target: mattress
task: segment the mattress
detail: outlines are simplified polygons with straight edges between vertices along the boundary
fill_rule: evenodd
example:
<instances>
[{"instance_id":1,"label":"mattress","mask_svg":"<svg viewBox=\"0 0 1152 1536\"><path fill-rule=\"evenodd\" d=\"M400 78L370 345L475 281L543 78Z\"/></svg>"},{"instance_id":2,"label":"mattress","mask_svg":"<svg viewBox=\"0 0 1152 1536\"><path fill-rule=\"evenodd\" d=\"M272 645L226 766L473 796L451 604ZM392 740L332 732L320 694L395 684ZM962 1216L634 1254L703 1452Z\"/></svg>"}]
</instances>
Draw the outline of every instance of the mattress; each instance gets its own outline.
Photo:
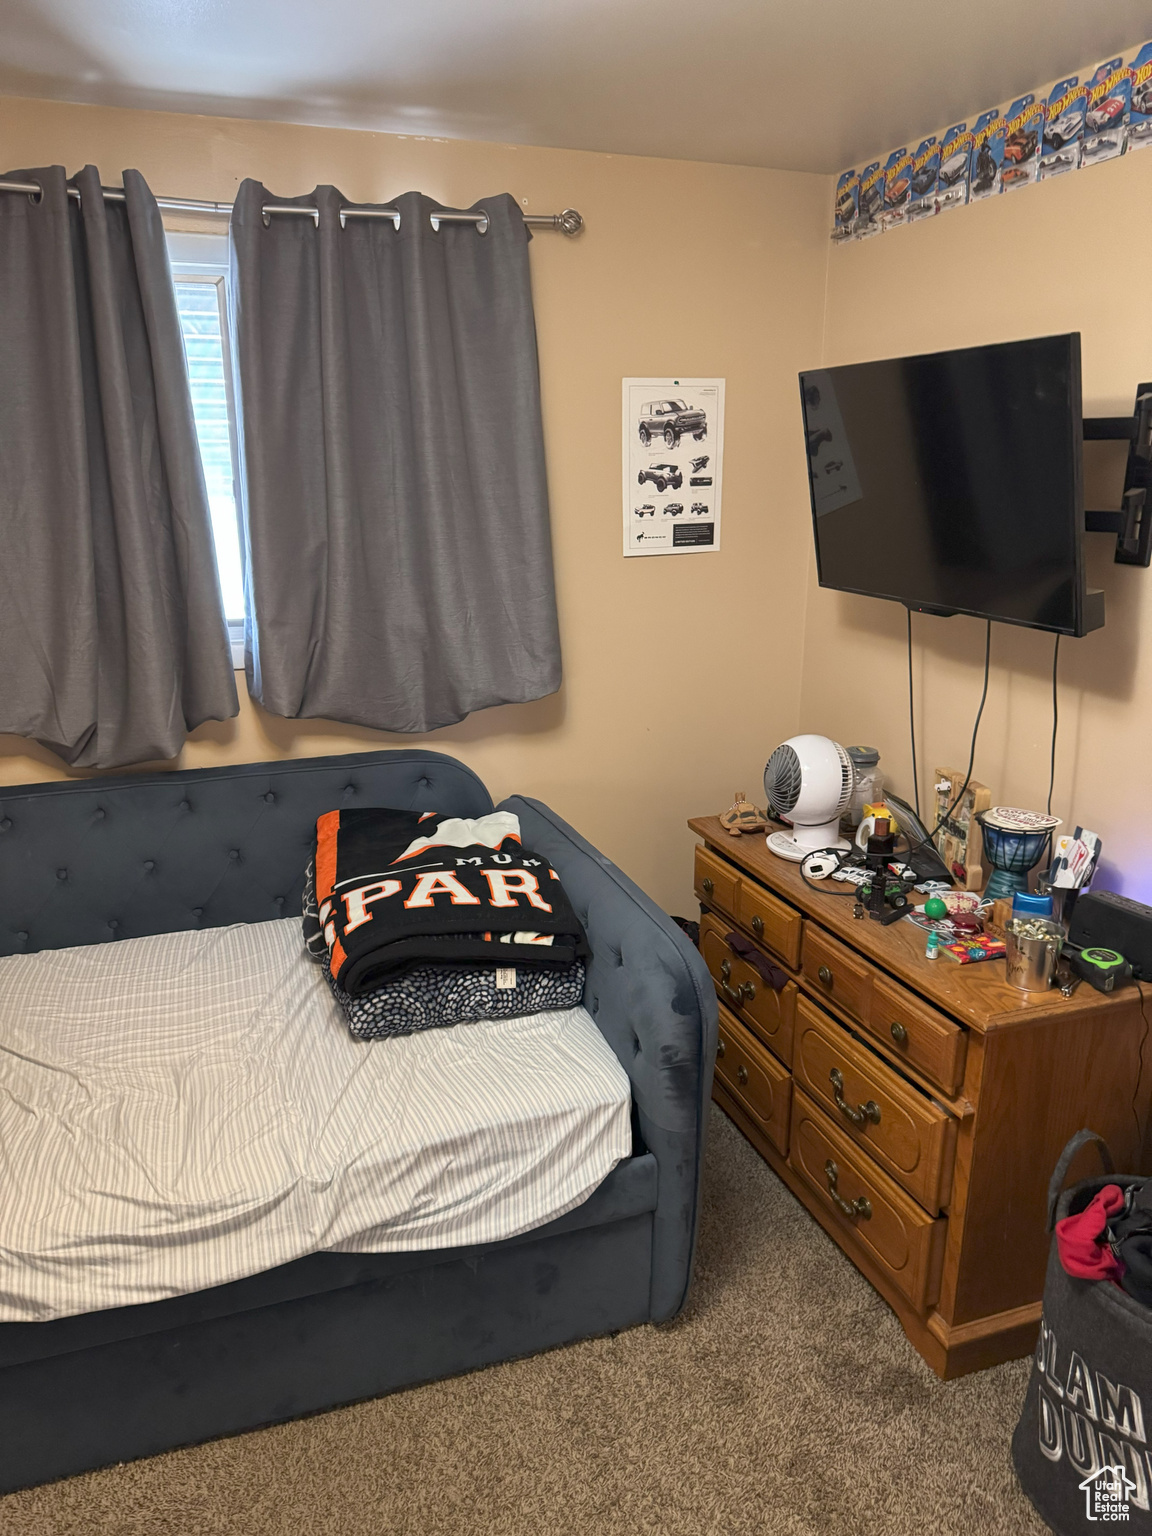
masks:
<instances>
[{"instance_id":1,"label":"mattress","mask_svg":"<svg viewBox=\"0 0 1152 1536\"><path fill-rule=\"evenodd\" d=\"M365 1043L352 1038L319 970L303 951L298 919L173 934L0 959L0 1321L33 1321L149 1301L223 1284L320 1250L379 1252L451 1247L495 1241L540 1226L583 1202L631 1147L629 1078L582 1007Z\"/></svg>"}]
</instances>

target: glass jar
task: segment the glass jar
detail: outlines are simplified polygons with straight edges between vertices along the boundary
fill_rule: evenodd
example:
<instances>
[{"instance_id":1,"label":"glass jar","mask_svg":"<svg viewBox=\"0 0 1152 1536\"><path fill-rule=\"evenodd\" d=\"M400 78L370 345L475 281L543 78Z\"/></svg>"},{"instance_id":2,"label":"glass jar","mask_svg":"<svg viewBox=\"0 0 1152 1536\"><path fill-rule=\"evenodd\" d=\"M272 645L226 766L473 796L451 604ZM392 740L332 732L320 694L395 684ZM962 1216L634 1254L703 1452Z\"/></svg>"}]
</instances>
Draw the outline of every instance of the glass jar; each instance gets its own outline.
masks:
<instances>
[{"instance_id":1,"label":"glass jar","mask_svg":"<svg viewBox=\"0 0 1152 1536\"><path fill-rule=\"evenodd\" d=\"M879 767L880 755L877 748L866 746L848 746L846 750L853 765L855 776L855 786L844 819L854 829L859 826L864 814L863 807L883 798L884 776Z\"/></svg>"}]
</instances>

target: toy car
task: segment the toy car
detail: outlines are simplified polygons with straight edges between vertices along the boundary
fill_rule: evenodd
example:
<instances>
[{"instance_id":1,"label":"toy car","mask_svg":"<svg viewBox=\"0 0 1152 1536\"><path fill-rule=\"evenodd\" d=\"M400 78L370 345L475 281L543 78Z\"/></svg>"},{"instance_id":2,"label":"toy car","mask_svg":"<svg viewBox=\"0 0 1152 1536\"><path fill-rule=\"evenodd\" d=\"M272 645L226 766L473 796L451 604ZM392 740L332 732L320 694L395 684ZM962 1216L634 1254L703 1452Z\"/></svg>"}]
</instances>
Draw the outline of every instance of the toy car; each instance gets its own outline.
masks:
<instances>
[{"instance_id":1,"label":"toy car","mask_svg":"<svg viewBox=\"0 0 1152 1536\"><path fill-rule=\"evenodd\" d=\"M866 221L871 220L880 209L883 199L883 192L881 184L877 181L867 188L861 190L860 201L860 215Z\"/></svg>"},{"instance_id":2,"label":"toy car","mask_svg":"<svg viewBox=\"0 0 1152 1536\"><path fill-rule=\"evenodd\" d=\"M1130 125L1128 132L1129 143L1135 141L1140 142L1152 136L1152 119L1144 122Z\"/></svg>"},{"instance_id":3,"label":"toy car","mask_svg":"<svg viewBox=\"0 0 1152 1536\"><path fill-rule=\"evenodd\" d=\"M643 406L638 429L640 442L647 447L654 436L662 435L667 447L674 448L678 446L682 435L691 434L695 441L702 441L707 432L706 414L702 410L689 408L683 400L677 399L651 401Z\"/></svg>"},{"instance_id":4,"label":"toy car","mask_svg":"<svg viewBox=\"0 0 1152 1536\"><path fill-rule=\"evenodd\" d=\"M1066 112L1046 126L1044 134L1045 141L1058 151L1067 143L1079 137L1082 130L1083 120L1078 109L1074 108Z\"/></svg>"},{"instance_id":5,"label":"toy car","mask_svg":"<svg viewBox=\"0 0 1152 1536\"><path fill-rule=\"evenodd\" d=\"M1005 160L1018 164L1035 156L1038 145L1038 136L1036 131L1019 129L1005 139L1004 154Z\"/></svg>"},{"instance_id":6,"label":"toy car","mask_svg":"<svg viewBox=\"0 0 1152 1536\"><path fill-rule=\"evenodd\" d=\"M1089 159L1107 152L1114 152L1118 149L1119 139L1118 133L1109 134L1091 137L1084 142L1082 153L1083 159Z\"/></svg>"},{"instance_id":7,"label":"toy car","mask_svg":"<svg viewBox=\"0 0 1152 1536\"><path fill-rule=\"evenodd\" d=\"M691 470L693 474L698 473L704 469L709 462L709 455L691 459Z\"/></svg>"},{"instance_id":8,"label":"toy car","mask_svg":"<svg viewBox=\"0 0 1152 1536\"><path fill-rule=\"evenodd\" d=\"M1123 114L1124 104L1122 97L1113 95L1087 113L1085 121L1087 131L1094 134L1111 125Z\"/></svg>"},{"instance_id":9,"label":"toy car","mask_svg":"<svg viewBox=\"0 0 1152 1536\"><path fill-rule=\"evenodd\" d=\"M958 182L965 172L968 162L968 154L964 150L950 156L950 157L941 164L939 175L939 180L945 187L949 187Z\"/></svg>"},{"instance_id":10,"label":"toy car","mask_svg":"<svg viewBox=\"0 0 1152 1536\"><path fill-rule=\"evenodd\" d=\"M651 464L648 469L640 471L637 482L642 486L650 481L658 492L663 492L670 486L676 490L683 484L683 476L677 464Z\"/></svg>"},{"instance_id":11,"label":"toy car","mask_svg":"<svg viewBox=\"0 0 1152 1536\"><path fill-rule=\"evenodd\" d=\"M996 159L986 143L981 145L977 158L972 185L973 192L983 193L994 185L997 169Z\"/></svg>"},{"instance_id":12,"label":"toy car","mask_svg":"<svg viewBox=\"0 0 1152 1536\"><path fill-rule=\"evenodd\" d=\"M841 193L837 200L835 213L838 220L842 223L850 222L855 213L855 200L850 190Z\"/></svg>"},{"instance_id":13,"label":"toy car","mask_svg":"<svg viewBox=\"0 0 1152 1536\"><path fill-rule=\"evenodd\" d=\"M1076 157L1074 149L1053 155L1041 168L1042 174L1048 175L1074 167L1076 163Z\"/></svg>"},{"instance_id":14,"label":"toy car","mask_svg":"<svg viewBox=\"0 0 1152 1536\"><path fill-rule=\"evenodd\" d=\"M701 502L694 502L691 506L690 510L693 515L707 515L709 510L708 506Z\"/></svg>"},{"instance_id":15,"label":"toy car","mask_svg":"<svg viewBox=\"0 0 1152 1536\"><path fill-rule=\"evenodd\" d=\"M964 188L960 186L950 186L937 196L937 209L944 210L964 200Z\"/></svg>"},{"instance_id":16,"label":"toy car","mask_svg":"<svg viewBox=\"0 0 1152 1536\"><path fill-rule=\"evenodd\" d=\"M641 506L634 509L637 517L642 517L646 515L655 516L655 505L646 503Z\"/></svg>"},{"instance_id":17,"label":"toy car","mask_svg":"<svg viewBox=\"0 0 1152 1536\"><path fill-rule=\"evenodd\" d=\"M711 486L713 481L711 476L694 476L690 478L689 484L693 487L700 487Z\"/></svg>"},{"instance_id":18,"label":"toy car","mask_svg":"<svg viewBox=\"0 0 1152 1536\"><path fill-rule=\"evenodd\" d=\"M1131 103L1133 110L1142 114L1152 113L1152 79L1142 83L1132 92Z\"/></svg>"},{"instance_id":19,"label":"toy car","mask_svg":"<svg viewBox=\"0 0 1152 1536\"><path fill-rule=\"evenodd\" d=\"M838 473L844 469L843 460L837 459L833 459L826 462L824 468L825 474L833 474Z\"/></svg>"},{"instance_id":20,"label":"toy car","mask_svg":"<svg viewBox=\"0 0 1152 1536\"><path fill-rule=\"evenodd\" d=\"M911 181L912 192L919 196L923 196L935 186L938 172L936 166L929 165L914 174Z\"/></svg>"},{"instance_id":21,"label":"toy car","mask_svg":"<svg viewBox=\"0 0 1152 1536\"><path fill-rule=\"evenodd\" d=\"M903 203L909 194L910 183L908 178L901 177L888 187L886 197L888 207L896 207Z\"/></svg>"},{"instance_id":22,"label":"toy car","mask_svg":"<svg viewBox=\"0 0 1152 1536\"><path fill-rule=\"evenodd\" d=\"M684 505L678 502L668 503L664 509L665 514L674 517L681 515L684 511Z\"/></svg>"},{"instance_id":23,"label":"toy car","mask_svg":"<svg viewBox=\"0 0 1152 1536\"><path fill-rule=\"evenodd\" d=\"M1022 181L1030 180L1030 173L1027 168L1017 165L1003 167L1001 175L1002 187L1010 187Z\"/></svg>"}]
</instances>

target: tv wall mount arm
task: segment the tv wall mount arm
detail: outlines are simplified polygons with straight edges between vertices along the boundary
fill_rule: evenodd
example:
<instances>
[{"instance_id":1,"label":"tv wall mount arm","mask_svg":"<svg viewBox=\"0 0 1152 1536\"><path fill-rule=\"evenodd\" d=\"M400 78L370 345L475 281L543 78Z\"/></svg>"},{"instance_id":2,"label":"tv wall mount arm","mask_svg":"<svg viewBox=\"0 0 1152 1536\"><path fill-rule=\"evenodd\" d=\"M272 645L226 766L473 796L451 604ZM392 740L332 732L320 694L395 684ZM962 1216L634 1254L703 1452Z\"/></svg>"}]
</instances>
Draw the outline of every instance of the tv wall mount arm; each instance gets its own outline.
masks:
<instances>
[{"instance_id":1,"label":"tv wall mount arm","mask_svg":"<svg viewBox=\"0 0 1152 1536\"><path fill-rule=\"evenodd\" d=\"M1133 414L1128 417L1086 417L1083 421L1084 441L1119 440L1129 443L1121 511L1085 510L1085 531L1113 533L1117 536L1115 559L1117 563L1148 567L1152 561L1152 383L1142 383L1138 386Z\"/></svg>"}]
</instances>

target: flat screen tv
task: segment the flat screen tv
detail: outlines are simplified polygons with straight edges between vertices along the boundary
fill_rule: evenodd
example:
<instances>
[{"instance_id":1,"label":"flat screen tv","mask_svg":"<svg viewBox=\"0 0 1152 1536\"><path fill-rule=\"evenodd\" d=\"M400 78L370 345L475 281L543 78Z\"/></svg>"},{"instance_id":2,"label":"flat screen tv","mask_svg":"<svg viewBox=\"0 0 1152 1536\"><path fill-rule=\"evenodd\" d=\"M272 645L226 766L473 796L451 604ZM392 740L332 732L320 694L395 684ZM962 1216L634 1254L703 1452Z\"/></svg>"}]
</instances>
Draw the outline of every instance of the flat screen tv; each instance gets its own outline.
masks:
<instances>
[{"instance_id":1,"label":"flat screen tv","mask_svg":"<svg viewBox=\"0 0 1152 1536\"><path fill-rule=\"evenodd\" d=\"M1103 594L1085 591L1083 559L1082 414L1079 335L1075 333L803 372L800 381L819 579L821 586L894 600L913 610L945 615L961 613L1079 636L1103 624Z\"/></svg>"}]
</instances>

